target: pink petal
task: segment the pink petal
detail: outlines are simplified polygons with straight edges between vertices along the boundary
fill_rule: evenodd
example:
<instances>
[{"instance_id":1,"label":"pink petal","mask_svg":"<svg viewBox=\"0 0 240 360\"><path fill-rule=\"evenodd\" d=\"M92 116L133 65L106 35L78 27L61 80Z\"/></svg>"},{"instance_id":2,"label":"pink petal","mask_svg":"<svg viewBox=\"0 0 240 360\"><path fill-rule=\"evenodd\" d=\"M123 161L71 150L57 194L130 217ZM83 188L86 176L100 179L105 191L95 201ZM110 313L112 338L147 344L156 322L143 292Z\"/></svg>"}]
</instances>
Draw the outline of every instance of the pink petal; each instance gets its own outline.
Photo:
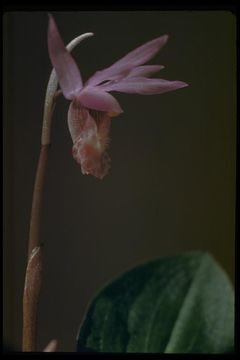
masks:
<instances>
[{"instance_id":1,"label":"pink petal","mask_svg":"<svg viewBox=\"0 0 240 360\"><path fill-rule=\"evenodd\" d=\"M140 77L145 76L143 77L149 76L159 71L165 67L162 65L142 65L144 66L139 66L134 68L128 73L127 77Z\"/></svg>"},{"instance_id":2,"label":"pink petal","mask_svg":"<svg viewBox=\"0 0 240 360\"><path fill-rule=\"evenodd\" d=\"M50 14L49 18L48 33L48 45L49 55L53 66L55 70L62 90L64 95L68 99L73 99L74 95L82 88L82 81L81 77L80 72L77 65L71 55L66 49L58 30L55 22L52 16Z\"/></svg>"},{"instance_id":3,"label":"pink petal","mask_svg":"<svg viewBox=\"0 0 240 360\"><path fill-rule=\"evenodd\" d=\"M142 65L144 66L139 66L135 67L130 70L126 71L111 77L111 80L106 83L97 86L100 87L103 89L105 88L105 85L109 85L113 81L120 81L125 78L130 77L145 77L150 76L156 72L157 72L164 68L164 66L162 65Z\"/></svg>"},{"instance_id":4,"label":"pink petal","mask_svg":"<svg viewBox=\"0 0 240 360\"><path fill-rule=\"evenodd\" d=\"M82 131L85 125L85 123L90 115L87 109L83 108L81 105L80 106L77 100L75 100L71 102L68 112L68 125L71 136L73 143L77 139Z\"/></svg>"},{"instance_id":5,"label":"pink petal","mask_svg":"<svg viewBox=\"0 0 240 360\"><path fill-rule=\"evenodd\" d=\"M130 63L134 64L134 66L137 66L145 63L154 57L159 50L164 46L168 39L168 35L164 35L162 36L154 39L144 44L130 52L122 58L113 64L111 67L113 67L117 65L122 65Z\"/></svg>"},{"instance_id":6,"label":"pink petal","mask_svg":"<svg viewBox=\"0 0 240 360\"><path fill-rule=\"evenodd\" d=\"M96 85L106 80L110 80L116 76L116 75L121 74L132 69L132 68L145 63L156 55L157 52L164 46L168 39L167 35L162 36L148 42L141 46L130 52L122 58L109 67L100 71L98 71L88 80L87 85Z\"/></svg>"},{"instance_id":7,"label":"pink petal","mask_svg":"<svg viewBox=\"0 0 240 360\"><path fill-rule=\"evenodd\" d=\"M115 91L127 93L135 93L144 95L159 94L174 90L180 88L188 86L189 85L185 83L180 81L171 81L160 79L153 79L141 77L128 77L118 82L103 86L102 87L106 91Z\"/></svg>"},{"instance_id":8,"label":"pink petal","mask_svg":"<svg viewBox=\"0 0 240 360\"><path fill-rule=\"evenodd\" d=\"M123 112L118 102L114 97L103 90L97 87L86 87L78 94L77 98L83 106L88 107L86 108L102 111L119 114L119 113Z\"/></svg>"}]
</instances>

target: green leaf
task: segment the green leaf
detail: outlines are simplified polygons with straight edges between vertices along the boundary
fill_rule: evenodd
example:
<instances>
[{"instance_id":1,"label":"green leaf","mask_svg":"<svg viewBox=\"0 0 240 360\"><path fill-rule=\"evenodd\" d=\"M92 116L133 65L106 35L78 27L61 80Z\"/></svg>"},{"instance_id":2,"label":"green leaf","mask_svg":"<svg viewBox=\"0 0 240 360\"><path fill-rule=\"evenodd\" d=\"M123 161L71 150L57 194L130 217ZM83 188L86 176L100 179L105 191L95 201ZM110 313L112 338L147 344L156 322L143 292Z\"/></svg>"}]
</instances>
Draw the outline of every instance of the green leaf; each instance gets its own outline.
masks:
<instances>
[{"instance_id":1,"label":"green leaf","mask_svg":"<svg viewBox=\"0 0 240 360\"><path fill-rule=\"evenodd\" d=\"M92 303L78 334L77 345L77 351L113 352L164 353L224 353L233 351L234 343L234 295L232 286L225 272L207 252L190 252L172 257L161 258L140 266L129 271L106 286L97 296Z\"/></svg>"}]
</instances>

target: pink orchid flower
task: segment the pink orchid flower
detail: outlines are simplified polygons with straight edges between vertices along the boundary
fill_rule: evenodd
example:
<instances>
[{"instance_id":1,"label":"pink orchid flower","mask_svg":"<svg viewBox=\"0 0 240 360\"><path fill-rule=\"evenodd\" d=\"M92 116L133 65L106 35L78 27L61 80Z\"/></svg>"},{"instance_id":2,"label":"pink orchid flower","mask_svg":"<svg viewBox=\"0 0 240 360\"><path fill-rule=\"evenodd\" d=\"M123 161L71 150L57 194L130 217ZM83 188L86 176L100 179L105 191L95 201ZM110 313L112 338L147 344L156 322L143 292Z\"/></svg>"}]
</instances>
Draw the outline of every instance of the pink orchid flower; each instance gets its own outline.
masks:
<instances>
[{"instance_id":1,"label":"pink orchid flower","mask_svg":"<svg viewBox=\"0 0 240 360\"><path fill-rule=\"evenodd\" d=\"M155 56L158 51L164 46L168 39L167 35L156 38L135 49L109 67L97 72L84 84L83 83L79 69L72 56L66 49L60 35L54 20L50 14L49 18L48 35L48 45L49 55L53 66L56 72L61 89L65 98L71 101L68 113L68 124L73 143L72 153L74 158L80 166L83 174L91 174L98 178L102 179L108 172L110 167L110 159L107 153L108 141L108 136L112 117L124 112L118 102L109 92L114 91L126 93L132 93L145 95L160 94L187 86L189 84L179 81L170 81L157 78L150 78L148 77L164 67L160 65L143 65Z\"/></svg>"}]
</instances>

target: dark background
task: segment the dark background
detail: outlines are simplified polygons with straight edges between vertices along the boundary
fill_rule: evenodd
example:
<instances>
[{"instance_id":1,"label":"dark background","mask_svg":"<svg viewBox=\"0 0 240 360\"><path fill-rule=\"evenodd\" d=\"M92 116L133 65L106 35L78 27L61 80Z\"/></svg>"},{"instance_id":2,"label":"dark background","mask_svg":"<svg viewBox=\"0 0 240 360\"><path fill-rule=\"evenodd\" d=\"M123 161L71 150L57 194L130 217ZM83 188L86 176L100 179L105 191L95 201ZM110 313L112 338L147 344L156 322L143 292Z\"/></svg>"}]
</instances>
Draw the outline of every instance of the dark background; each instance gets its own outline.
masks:
<instances>
[{"instance_id":1,"label":"dark background","mask_svg":"<svg viewBox=\"0 0 240 360\"><path fill-rule=\"evenodd\" d=\"M112 121L110 154L112 159L110 174L102 181L83 175L71 155L72 144L67 125L67 113L69 102L59 97L53 118L52 141L45 190L42 229L41 233L44 244L44 277L39 310L39 349L43 348L51 338L60 339L59 351L74 351L77 331L88 303L98 289L115 276L140 263L158 257L195 249L210 251L234 281L235 201L236 120L236 29L235 16L228 11L84 11L80 12L52 12L66 44L80 33L92 31L96 36L86 40L73 51L84 81L97 70L108 66L131 50L147 41L164 34L170 34L169 42L150 63L166 65L159 76L171 80L180 80L190 83L189 87L161 95L147 96L114 93L125 111ZM4 128L4 303L4 338L6 343L19 350L21 346L22 316L22 299L32 192L40 146L43 107L46 87L51 69L47 48L46 34L48 21L47 12L9 12L4 14Z\"/></svg>"}]
</instances>

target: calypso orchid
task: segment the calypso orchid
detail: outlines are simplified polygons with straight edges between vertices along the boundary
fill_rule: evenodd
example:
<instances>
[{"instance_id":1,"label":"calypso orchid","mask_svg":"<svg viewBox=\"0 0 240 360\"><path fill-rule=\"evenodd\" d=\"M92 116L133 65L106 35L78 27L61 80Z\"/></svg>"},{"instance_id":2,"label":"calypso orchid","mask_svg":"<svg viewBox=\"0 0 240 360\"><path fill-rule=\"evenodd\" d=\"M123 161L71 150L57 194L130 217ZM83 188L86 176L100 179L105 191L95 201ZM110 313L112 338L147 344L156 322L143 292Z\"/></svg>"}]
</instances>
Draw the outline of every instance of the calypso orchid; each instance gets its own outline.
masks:
<instances>
[{"instance_id":1,"label":"calypso orchid","mask_svg":"<svg viewBox=\"0 0 240 360\"><path fill-rule=\"evenodd\" d=\"M150 78L148 77L164 67L160 65L143 65L155 56L158 51L164 46L168 39L167 35L161 36L150 41L130 52L108 68L98 71L83 84L79 69L72 56L66 49L62 39L52 16L50 14L48 29L48 45L49 55L53 66L56 72L61 89L65 98L71 101L68 113L68 124L73 143L72 153L74 158L80 166L83 174L91 174L98 178L102 179L108 172L110 167L110 159L107 153L108 142L108 138L111 122L111 118L123 112L118 101L108 92L115 91L126 93L132 93L145 95L160 94L187 86L189 85L180 81L170 81L157 78Z\"/></svg>"}]
</instances>

